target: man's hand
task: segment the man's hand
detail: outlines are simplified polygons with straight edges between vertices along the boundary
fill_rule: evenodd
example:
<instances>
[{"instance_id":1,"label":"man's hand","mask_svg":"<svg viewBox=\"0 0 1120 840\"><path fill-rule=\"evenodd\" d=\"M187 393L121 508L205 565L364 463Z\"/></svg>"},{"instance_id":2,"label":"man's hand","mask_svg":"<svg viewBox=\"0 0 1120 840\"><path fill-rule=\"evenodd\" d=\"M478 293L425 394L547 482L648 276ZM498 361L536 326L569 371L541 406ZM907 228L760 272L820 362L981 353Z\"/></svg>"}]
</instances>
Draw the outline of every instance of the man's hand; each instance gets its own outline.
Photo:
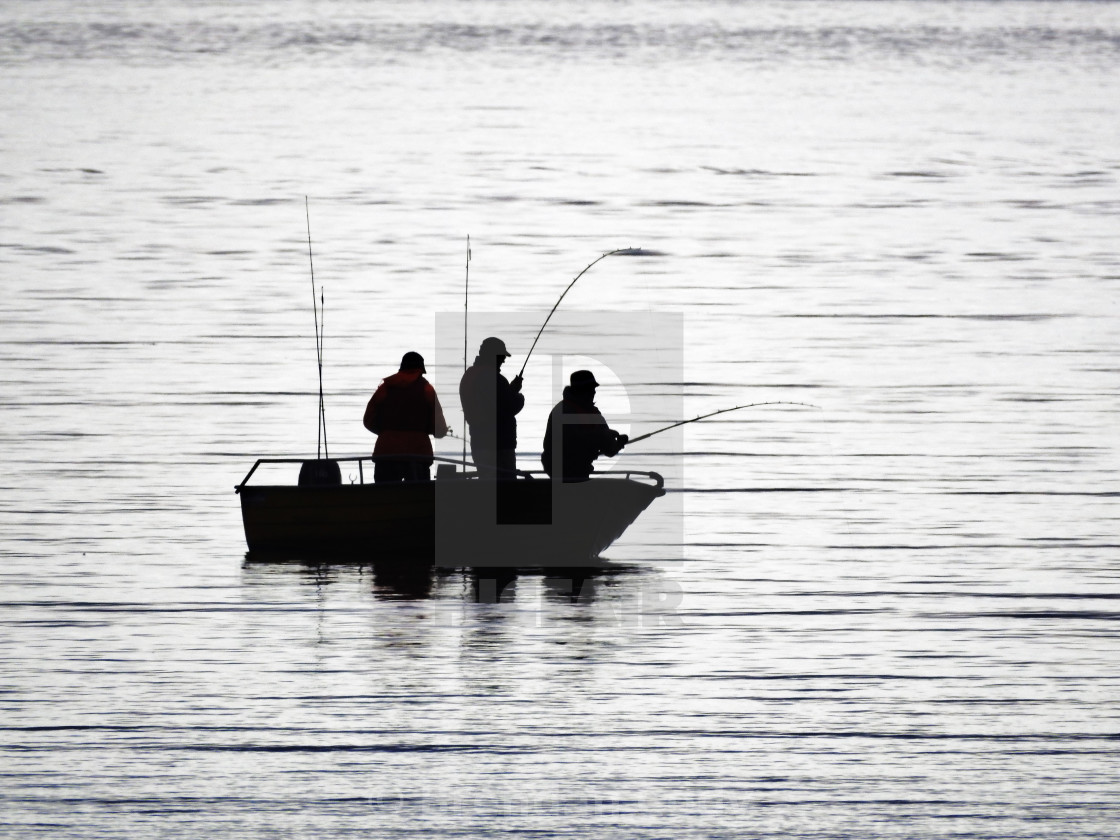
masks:
<instances>
[{"instance_id":1,"label":"man's hand","mask_svg":"<svg viewBox=\"0 0 1120 840\"><path fill-rule=\"evenodd\" d=\"M523 376L519 373L510 383L512 389L515 393L519 393L522 389L523 381Z\"/></svg>"},{"instance_id":2,"label":"man's hand","mask_svg":"<svg viewBox=\"0 0 1120 840\"><path fill-rule=\"evenodd\" d=\"M620 434L613 429L609 429L606 442L603 446L602 453L610 457L617 455L629 440L628 436Z\"/></svg>"}]
</instances>

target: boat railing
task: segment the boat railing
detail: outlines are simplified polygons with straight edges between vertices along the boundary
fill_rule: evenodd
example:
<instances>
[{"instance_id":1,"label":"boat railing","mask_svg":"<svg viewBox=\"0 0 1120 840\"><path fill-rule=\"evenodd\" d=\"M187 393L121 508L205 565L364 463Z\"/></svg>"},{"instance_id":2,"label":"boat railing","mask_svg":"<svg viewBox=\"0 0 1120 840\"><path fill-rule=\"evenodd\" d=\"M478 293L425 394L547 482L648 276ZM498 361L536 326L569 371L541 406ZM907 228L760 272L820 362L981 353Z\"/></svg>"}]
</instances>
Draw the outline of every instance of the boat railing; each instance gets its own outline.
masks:
<instances>
[{"instance_id":1,"label":"boat railing","mask_svg":"<svg viewBox=\"0 0 1120 840\"><path fill-rule=\"evenodd\" d=\"M479 480L482 476L473 462L439 456L434 456L433 461L437 466L436 480ZM303 466L317 459L261 457L257 459L240 483L234 486L235 492L240 493L261 466L290 464ZM632 470L612 470L604 473L597 473L596 478L619 478L650 481L659 491L664 489L664 478L655 472ZM350 474L350 484L365 484L366 463L371 464L375 461L371 455L337 457L328 460L337 464L357 464L357 475ZM515 470L517 478L551 480L543 470L533 471ZM414 456L377 456L382 460L407 460ZM462 469L447 470L448 465Z\"/></svg>"}]
</instances>

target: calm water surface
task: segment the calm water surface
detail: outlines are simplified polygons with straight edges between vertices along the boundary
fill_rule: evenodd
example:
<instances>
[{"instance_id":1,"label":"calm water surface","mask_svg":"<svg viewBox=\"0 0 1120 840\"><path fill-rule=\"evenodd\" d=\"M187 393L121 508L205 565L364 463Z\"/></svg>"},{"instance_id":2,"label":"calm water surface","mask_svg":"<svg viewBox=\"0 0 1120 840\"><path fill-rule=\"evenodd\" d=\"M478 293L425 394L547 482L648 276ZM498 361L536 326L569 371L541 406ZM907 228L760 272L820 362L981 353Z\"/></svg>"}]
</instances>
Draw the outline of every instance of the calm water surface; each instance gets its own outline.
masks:
<instances>
[{"instance_id":1,"label":"calm water surface","mask_svg":"<svg viewBox=\"0 0 1120 840\"><path fill-rule=\"evenodd\" d=\"M0 788L6 837L385 836L1112 838L1120 813L1120 609L1118 232L1120 4L1108 2L521 2L103 3L0 1L0 240L3 475L0 479ZM424 353L455 430L467 235L475 330L499 318L516 367L564 285L601 252L634 245L656 253L601 262L568 295L528 366L519 461L534 468L557 372L588 364L608 377L599 404L634 435L676 419L635 410L652 393L689 416L744 402L787 400L821 407L747 410L652 439L619 456L617 467L663 471L672 493L608 553L615 567L594 579L529 573L504 586L460 571L405 576L371 566L247 563L235 485L257 457L313 455L317 383L304 197L325 301L325 389L331 454L366 454L373 442L359 422L367 397L410 348ZM640 378L603 361L636 334L647 349Z\"/></svg>"}]
</instances>

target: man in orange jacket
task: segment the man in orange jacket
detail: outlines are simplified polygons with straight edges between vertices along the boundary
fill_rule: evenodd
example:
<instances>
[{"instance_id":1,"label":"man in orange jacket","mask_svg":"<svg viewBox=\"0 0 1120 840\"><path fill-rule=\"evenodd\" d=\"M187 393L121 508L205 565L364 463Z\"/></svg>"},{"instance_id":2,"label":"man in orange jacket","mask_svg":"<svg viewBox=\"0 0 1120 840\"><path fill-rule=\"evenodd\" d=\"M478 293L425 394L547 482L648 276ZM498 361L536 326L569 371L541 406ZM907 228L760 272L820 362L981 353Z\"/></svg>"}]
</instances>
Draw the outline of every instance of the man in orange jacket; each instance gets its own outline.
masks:
<instances>
[{"instance_id":1,"label":"man in orange jacket","mask_svg":"<svg viewBox=\"0 0 1120 840\"><path fill-rule=\"evenodd\" d=\"M373 453L375 466L374 483L430 480L430 468L433 461L433 451L429 435L442 439L449 431L435 389L423 376L426 371L423 358L418 352L408 352L403 356L399 372L384 379L369 401L363 419L364 426L378 436Z\"/></svg>"}]
</instances>

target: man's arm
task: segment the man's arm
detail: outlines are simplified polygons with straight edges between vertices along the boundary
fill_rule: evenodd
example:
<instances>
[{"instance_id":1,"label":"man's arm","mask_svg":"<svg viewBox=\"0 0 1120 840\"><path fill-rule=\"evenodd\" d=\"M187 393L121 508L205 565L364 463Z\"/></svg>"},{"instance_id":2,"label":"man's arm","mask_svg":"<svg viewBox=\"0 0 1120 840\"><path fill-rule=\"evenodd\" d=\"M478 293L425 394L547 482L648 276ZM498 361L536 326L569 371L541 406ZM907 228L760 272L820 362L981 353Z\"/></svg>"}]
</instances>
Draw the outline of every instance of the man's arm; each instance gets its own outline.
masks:
<instances>
[{"instance_id":1,"label":"man's arm","mask_svg":"<svg viewBox=\"0 0 1120 840\"><path fill-rule=\"evenodd\" d=\"M363 418L363 424L366 429L375 434L380 434L379 407L384 398L384 385L380 385L374 393L368 403Z\"/></svg>"},{"instance_id":2,"label":"man's arm","mask_svg":"<svg viewBox=\"0 0 1120 840\"><path fill-rule=\"evenodd\" d=\"M426 389L433 414L433 437L439 439L445 437L449 431L442 408L437 395L433 387L429 384Z\"/></svg>"}]
</instances>

